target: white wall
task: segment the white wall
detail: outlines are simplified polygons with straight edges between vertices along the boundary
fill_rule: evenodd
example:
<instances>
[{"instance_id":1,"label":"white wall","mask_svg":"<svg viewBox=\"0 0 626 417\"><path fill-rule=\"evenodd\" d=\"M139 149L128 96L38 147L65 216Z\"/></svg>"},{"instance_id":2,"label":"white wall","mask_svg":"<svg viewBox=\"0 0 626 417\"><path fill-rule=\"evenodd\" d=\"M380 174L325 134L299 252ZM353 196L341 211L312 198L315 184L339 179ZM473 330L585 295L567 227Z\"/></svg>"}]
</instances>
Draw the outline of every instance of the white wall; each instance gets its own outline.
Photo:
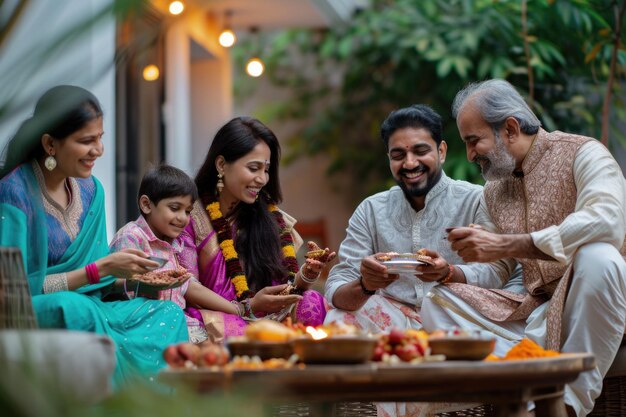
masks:
<instances>
[{"instance_id":1,"label":"white wall","mask_svg":"<svg viewBox=\"0 0 626 417\"><path fill-rule=\"evenodd\" d=\"M166 33L166 93L164 111L166 130L166 158L168 162L184 170L193 177L204 160L212 138L219 127L232 117L232 74L230 60L226 51L217 44L218 26L211 16L199 10L191 10L184 17L176 18Z\"/></svg>"},{"instance_id":2,"label":"white wall","mask_svg":"<svg viewBox=\"0 0 626 417\"><path fill-rule=\"evenodd\" d=\"M193 88L191 93L192 105L192 121L193 152L191 160L192 173L195 174L204 161L213 138L220 127L233 117L232 108L232 79L230 60L203 59L194 61L191 68Z\"/></svg>"},{"instance_id":3,"label":"white wall","mask_svg":"<svg viewBox=\"0 0 626 417\"><path fill-rule=\"evenodd\" d=\"M70 29L107 7L109 0L31 0L11 36L0 50L0 105L8 101L11 107L6 115L0 115L0 146L4 147L5 143L15 132L22 121L31 115L36 101L41 94L54 85L63 84L79 85L92 91L99 99L105 113L104 127L105 154L97 162L94 173L101 181L106 191L107 230L110 238L115 230L115 135L115 83L113 62L115 49L115 22L111 19L103 21L82 33L60 42L59 37L67 34Z\"/></svg>"}]
</instances>

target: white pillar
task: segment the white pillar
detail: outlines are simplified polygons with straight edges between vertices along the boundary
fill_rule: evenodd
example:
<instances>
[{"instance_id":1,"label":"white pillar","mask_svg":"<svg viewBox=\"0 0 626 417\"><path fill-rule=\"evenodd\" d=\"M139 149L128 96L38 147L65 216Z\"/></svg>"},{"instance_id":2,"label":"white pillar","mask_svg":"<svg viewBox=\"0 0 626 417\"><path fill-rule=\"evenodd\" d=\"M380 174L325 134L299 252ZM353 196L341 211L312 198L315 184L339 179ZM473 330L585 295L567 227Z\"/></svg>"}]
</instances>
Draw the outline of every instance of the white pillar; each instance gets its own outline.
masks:
<instances>
[{"instance_id":1,"label":"white pillar","mask_svg":"<svg viewBox=\"0 0 626 417\"><path fill-rule=\"evenodd\" d=\"M163 112L165 127L166 153L165 158L166 162L179 168L191 175L191 137L190 84L190 40L183 24L179 23L173 25L166 34L165 49L165 102Z\"/></svg>"}]
</instances>

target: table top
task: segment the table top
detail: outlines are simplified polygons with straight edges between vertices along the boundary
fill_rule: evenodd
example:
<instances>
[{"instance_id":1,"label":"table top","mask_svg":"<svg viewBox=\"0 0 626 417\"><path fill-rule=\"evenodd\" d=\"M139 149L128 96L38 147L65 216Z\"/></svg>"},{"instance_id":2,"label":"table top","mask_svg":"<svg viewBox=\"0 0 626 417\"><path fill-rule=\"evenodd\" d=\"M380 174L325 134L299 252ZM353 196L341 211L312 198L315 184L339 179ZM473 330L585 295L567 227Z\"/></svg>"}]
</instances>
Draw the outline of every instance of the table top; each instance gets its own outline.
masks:
<instances>
[{"instance_id":1,"label":"table top","mask_svg":"<svg viewBox=\"0 0 626 417\"><path fill-rule=\"evenodd\" d=\"M543 388L555 388L572 381L582 372L592 369L596 365L593 355L586 353L569 353L554 357L525 360L501 361L457 361L427 362L415 365L406 364L390 365L371 363L355 365L308 365L302 368L267 370L236 370L230 371L203 369L188 370L166 369L159 374L159 380L169 384L185 384L203 392L219 389L230 391L234 389L247 389L263 397L276 396L282 400L335 401L469 401L473 400L496 401L501 395L516 396L521 400L531 400L537 391Z\"/></svg>"}]
</instances>

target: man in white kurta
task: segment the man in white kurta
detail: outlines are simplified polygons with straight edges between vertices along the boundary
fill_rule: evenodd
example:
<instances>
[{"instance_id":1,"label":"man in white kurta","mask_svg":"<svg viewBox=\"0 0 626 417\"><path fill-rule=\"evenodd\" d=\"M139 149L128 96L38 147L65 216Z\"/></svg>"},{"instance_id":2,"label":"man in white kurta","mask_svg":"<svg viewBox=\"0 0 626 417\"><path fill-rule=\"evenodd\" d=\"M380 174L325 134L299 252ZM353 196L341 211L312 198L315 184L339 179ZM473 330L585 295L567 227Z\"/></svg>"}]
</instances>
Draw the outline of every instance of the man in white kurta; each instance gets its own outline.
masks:
<instances>
[{"instance_id":1,"label":"man in white kurta","mask_svg":"<svg viewBox=\"0 0 626 417\"><path fill-rule=\"evenodd\" d=\"M355 325L366 332L377 333L388 332L392 329L421 329L421 307L424 296L440 280L450 279L454 275L464 275L468 282L479 284L479 277L488 276L489 280L482 279L482 284L494 288L501 288L509 279L515 268L515 261L505 260L490 264L463 265L463 260L449 247L446 228L483 222L477 216L482 187L448 178L441 167L445 160L447 145L442 139L441 118L427 106L418 105L392 112L382 125L381 136L387 148L391 172L398 185L367 198L358 206L350 219L345 238L338 252L339 262L331 271L326 283L325 296L332 308L327 314L325 322L339 321ZM389 274L386 268L373 258L376 253L413 253L425 247L435 258L435 266L418 267L415 271L404 274ZM444 404L433 407L416 403L378 403L378 416L420 416L436 410L465 408L464 406ZM524 291L518 269L518 278L507 285L510 290Z\"/></svg>"},{"instance_id":2,"label":"man in white kurta","mask_svg":"<svg viewBox=\"0 0 626 417\"><path fill-rule=\"evenodd\" d=\"M581 374L577 380L565 387L565 399L570 415L584 416L593 409L594 400L601 392L602 381L621 343L626 323L626 264L623 257L624 238L626 234L626 184L620 167L605 147L595 140L558 132L548 133L539 128L539 122L512 86L504 81L492 80L469 86L458 95L453 108L461 136L467 145L468 159L479 163L488 182L486 189L500 187L500 195L505 195L509 201L493 201L489 192L481 202L479 213L489 219L479 228L460 228L451 232L448 237L453 249L467 261L488 262L504 258L517 258L524 264L524 281L526 288L547 289L545 294L528 290L549 299L537 307L523 320L496 321L488 317L490 312L478 303L460 283L433 288L423 306L423 319L426 330L452 325L490 329L497 338L496 354L501 355L523 337L528 337L545 347L556 341L562 352L592 352L598 365L594 370ZM514 233L504 231L508 225L499 206L511 207L513 199L518 201L525 219L522 223L530 224L547 211L558 212L563 207L551 208L549 204L533 205L534 201L552 196L555 204L564 204L571 199L572 209L566 212L562 221L539 228L527 227ZM537 187L521 186L522 193L506 192L506 187L513 189L516 183L532 182L537 174L544 175L544 183ZM553 282L547 272L549 267L562 268L567 272ZM554 180L551 167L563 165L553 170L569 176ZM574 191L572 197L560 195L571 186ZM546 280L544 284L532 279L535 274ZM565 306L554 308L560 297ZM543 169L532 172L536 164ZM553 158L547 166L545 158ZM538 272L530 270L538 265ZM557 330L550 323L558 323ZM568 280L562 286L560 280Z\"/></svg>"}]
</instances>

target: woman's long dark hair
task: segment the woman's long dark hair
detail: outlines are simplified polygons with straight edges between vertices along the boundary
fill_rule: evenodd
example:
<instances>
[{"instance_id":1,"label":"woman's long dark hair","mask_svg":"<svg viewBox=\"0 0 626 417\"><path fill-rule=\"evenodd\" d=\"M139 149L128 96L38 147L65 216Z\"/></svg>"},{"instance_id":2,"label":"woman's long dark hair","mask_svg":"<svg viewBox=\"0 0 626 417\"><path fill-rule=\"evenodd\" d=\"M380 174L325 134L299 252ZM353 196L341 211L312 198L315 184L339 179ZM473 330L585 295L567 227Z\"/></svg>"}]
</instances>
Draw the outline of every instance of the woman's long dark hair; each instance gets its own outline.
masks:
<instances>
[{"instance_id":1,"label":"woman's long dark hair","mask_svg":"<svg viewBox=\"0 0 626 417\"><path fill-rule=\"evenodd\" d=\"M41 143L42 136L47 133L55 139L62 140L85 126L88 122L102 116L103 112L97 98L90 92L80 87L69 85L60 85L50 89L41 96L36 104L33 116L24 121L14 136L7 145L3 153L5 161L0 173L0 178L2 178L17 166L31 159L43 156L45 152Z\"/></svg>"},{"instance_id":2,"label":"woman's long dark hair","mask_svg":"<svg viewBox=\"0 0 626 417\"><path fill-rule=\"evenodd\" d=\"M225 124L217 133L211 145L206 158L195 179L201 201L206 205L216 198L217 170L215 162L220 155L230 164L251 152L258 143L265 142L271 151L268 183L264 186L257 201L252 204L241 203L236 207L235 218L237 233L235 239L235 247L243 264L249 287L255 292L271 284L273 278L279 277L286 281L287 271L282 262L283 257L278 225L274 216L268 209L268 204L278 204L282 202L282 195L279 179L280 145L274 133L266 126L258 120L250 117L237 117Z\"/></svg>"}]
</instances>

